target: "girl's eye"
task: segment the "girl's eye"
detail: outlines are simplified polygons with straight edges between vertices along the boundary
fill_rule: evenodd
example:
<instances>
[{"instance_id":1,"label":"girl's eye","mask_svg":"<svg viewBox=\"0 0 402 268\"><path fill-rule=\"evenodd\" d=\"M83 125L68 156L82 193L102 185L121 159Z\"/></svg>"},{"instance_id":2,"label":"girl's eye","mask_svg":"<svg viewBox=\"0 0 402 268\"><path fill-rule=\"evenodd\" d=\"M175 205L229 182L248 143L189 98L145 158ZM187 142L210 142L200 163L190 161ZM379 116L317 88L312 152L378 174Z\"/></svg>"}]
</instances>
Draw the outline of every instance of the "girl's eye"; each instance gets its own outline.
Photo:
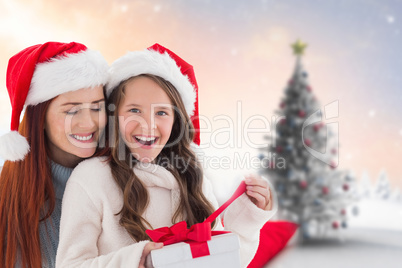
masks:
<instances>
[{"instance_id":1,"label":"girl's eye","mask_svg":"<svg viewBox=\"0 0 402 268\"><path fill-rule=\"evenodd\" d=\"M164 111L158 111L156 114L160 116L163 116L168 114Z\"/></svg>"},{"instance_id":2,"label":"girl's eye","mask_svg":"<svg viewBox=\"0 0 402 268\"><path fill-rule=\"evenodd\" d=\"M139 109L135 108L131 109L128 111L134 113L139 113L140 112Z\"/></svg>"}]
</instances>

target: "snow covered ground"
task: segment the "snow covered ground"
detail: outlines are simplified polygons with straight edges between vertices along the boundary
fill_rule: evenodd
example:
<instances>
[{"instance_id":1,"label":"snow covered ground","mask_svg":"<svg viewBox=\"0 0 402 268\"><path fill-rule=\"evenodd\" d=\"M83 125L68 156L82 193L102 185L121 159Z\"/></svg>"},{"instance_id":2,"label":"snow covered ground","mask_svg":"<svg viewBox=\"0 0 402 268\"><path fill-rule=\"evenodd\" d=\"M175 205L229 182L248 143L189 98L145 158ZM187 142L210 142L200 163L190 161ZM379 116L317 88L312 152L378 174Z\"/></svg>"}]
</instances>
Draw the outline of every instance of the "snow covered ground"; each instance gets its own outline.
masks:
<instances>
[{"instance_id":1,"label":"snow covered ground","mask_svg":"<svg viewBox=\"0 0 402 268\"><path fill-rule=\"evenodd\" d=\"M388 268L400 268L402 265L402 231L356 228L350 228L345 233L345 241L336 240L327 240L315 241L302 246L292 245L287 246L284 250L265 267L268 268L314 268L318 267L333 268L381 268L385 267Z\"/></svg>"},{"instance_id":2,"label":"snow covered ground","mask_svg":"<svg viewBox=\"0 0 402 268\"><path fill-rule=\"evenodd\" d=\"M311 242L302 246L297 245L296 236L292 239L284 250L265 267L268 268L302 268L306 267L311 268L319 267L332 268L360 268L358 267L371 268L384 267L391 268L402 267L402 203L376 199L366 199L358 203L359 212L358 216L350 218L349 224L349 228L343 231L342 236L343 239L335 239L319 240Z\"/></svg>"},{"instance_id":3,"label":"snow covered ground","mask_svg":"<svg viewBox=\"0 0 402 268\"><path fill-rule=\"evenodd\" d=\"M357 205L359 209L359 214L355 217L351 217L349 224L352 227L356 227L378 229L384 229L391 230L402 231L402 202L393 202L393 201L377 199L373 198L374 199L364 199L360 201Z\"/></svg>"}]
</instances>

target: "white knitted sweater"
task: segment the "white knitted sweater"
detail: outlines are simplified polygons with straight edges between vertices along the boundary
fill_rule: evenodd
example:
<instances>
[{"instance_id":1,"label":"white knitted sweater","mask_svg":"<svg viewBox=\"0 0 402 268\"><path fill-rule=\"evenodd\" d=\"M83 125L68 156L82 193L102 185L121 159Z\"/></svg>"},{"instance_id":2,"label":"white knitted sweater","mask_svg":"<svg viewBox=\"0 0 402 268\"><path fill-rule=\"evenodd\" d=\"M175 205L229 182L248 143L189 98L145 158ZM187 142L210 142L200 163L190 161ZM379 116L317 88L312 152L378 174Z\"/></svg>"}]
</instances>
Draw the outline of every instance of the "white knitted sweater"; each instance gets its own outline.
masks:
<instances>
[{"instance_id":1,"label":"white knitted sweater","mask_svg":"<svg viewBox=\"0 0 402 268\"><path fill-rule=\"evenodd\" d=\"M138 267L144 246L148 241L134 241L119 223L120 216L115 215L121 210L123 202L122 192L113 179L109 165L101 158L92 158L81 163L75 168L67 184L63 199L59 244L56 259L56 267ZM139 177L146 186L150 197L150 202L143 216L155 228L174 225L171 220L179 202L179 190L177 182L172 174L161 166L150 164L138 164L134 169L135 174ZM261 210L252 203L244 193L228 207L225 213L225 229L239 235L242 267L246 267L253 257L257 249L259 241L259 230L273 215L277 209L277 201L274 195L274 208L270 211ZM204 194L217 209L218 205L209 181L204 178L203 189ZM214 229L223 229L220 220L218 226Z\"/></svg>"}]
</instances>

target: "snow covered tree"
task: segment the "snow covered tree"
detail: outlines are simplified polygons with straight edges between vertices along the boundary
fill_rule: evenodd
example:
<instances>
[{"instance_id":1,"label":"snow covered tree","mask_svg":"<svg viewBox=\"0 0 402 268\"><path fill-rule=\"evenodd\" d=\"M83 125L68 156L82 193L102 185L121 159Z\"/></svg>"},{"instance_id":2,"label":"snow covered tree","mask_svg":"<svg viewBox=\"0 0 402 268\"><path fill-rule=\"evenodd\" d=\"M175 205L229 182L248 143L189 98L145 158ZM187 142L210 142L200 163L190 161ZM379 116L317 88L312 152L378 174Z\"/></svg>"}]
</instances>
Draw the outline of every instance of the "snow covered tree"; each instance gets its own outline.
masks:
<instances>
[{"instance_id":1,"label":"snow covered tree","mask_svg":"<svg viewBox=\"0 0 402 268\"><path fill-rule=\"evenodd\" d=\"M276 111L279 117L273 135L269 136L269 146L260 157L262 161L263 168L262 173L267 175L274 184L279 200L279 218L295 221L300 224L303 239L327 236L331 231L347 227L347 207L353 198L350 188L354 185L355 179L348 172L337 171L338 159L338 141L328 124L324 124L322 117L323 113L308 81L308 73L304 70L301 58L307 45L299 41L292 45L296 60L296 65L292 76L285 89L285 94L280 103L280 110ZM332 118L329 113L329 109L325 109L325 119ZM335 108L337 117L337 102L329 108Z\"/></svg>"},{"instance_id":2,"label":"snow covered tree","mask_svg":"<svg viewBox=\"0 0 402 268\"><path fill-rule=\"evenodd\" d=\"M376 183L375 190L375 196L380 199L384 199L384 200L389 198L391 194L391 188L388 177L385 171L381 171L381 172Z\"/></svg>"},{"instance_id":3,"label":"snow covered tree","mask_svg":"<svg viewBox=\"0 0 402 268\"><path fill-rule=\"evenodd\" d=\"M359 193L362 198L370 198L372 197L372 193L373 191L371 181L367 171L364 171L361 177L359 185Z\"/></svg>"},{"instance_id":4,"label":"snow covered tree","mask_svg":"<svg viewBox=\"0 0 402 268\"><path fill-rule=\"evenodd\" d=\"M402 194L399 188L395 188L392 192L390 198L391 201L399 203L402 202Z\"/></svg>"}]
</instances>

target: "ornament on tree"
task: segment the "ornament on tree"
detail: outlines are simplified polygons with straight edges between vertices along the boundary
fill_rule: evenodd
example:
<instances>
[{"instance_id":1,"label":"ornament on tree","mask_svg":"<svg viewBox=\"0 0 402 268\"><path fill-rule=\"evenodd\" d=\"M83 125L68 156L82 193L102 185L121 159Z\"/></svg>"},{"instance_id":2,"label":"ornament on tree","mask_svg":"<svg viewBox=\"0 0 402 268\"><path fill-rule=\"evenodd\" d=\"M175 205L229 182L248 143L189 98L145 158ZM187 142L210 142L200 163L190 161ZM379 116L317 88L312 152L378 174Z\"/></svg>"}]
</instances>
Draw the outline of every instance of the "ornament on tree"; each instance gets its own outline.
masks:
<instances>
[{"instance_id":1,"label":"ornament on tree","mask_svg":"<svg viewBox=\"0 0 402 268\"><path fill-rule=\"evenodd\" d=\"M285 106L286 105L285 102L281 102L280 104L280 108L283 109Z\"/></svg>"},{"instance_id":2,"label":"ornament on tree","mask_svg":"<svg viewBox=\"0 0 402 268\"><path fill-rule=\"evenodd\" d=\"M270 169L274 169L275 167L275 165L273 161L270 161L268 167Z\"/></svg>"},{"instance_id":3,"label":"ornament on tree","mask_svg":"<svg viewBox=\"0 0 402 268\"><path fill-rule=\"evenodd\" d=\"M276 151L278 153L282 153L283 151L283 147L281 146L277 146Z\"/></svg>"},{"instance_id":4,"label":"ornament on tree","mask_svg":"<svg viewBox=\"0 0 402 268\"><path fill-rule=\"evenodd\" d=\"M306 85L306 88L308 92L312 92L312 87L308 85L307 87Z\"/></svg>"},{"instance_id":5,"label":"ornament on tree","mask_svg":"<svg viewBox=\"0 0 402 268\"><path fill-rule=\"evenodd\" d=\"M332 224L332 228L334 229L338 229L339 227L339 223L336 221L335 220Z\"/></svg>"},{"instance_id":6,"label":"ornament on tree","mask_svg":"<svg viewBox=\"0 0 402 268\"><path fill-rule=\"evenodd\" d=\"M304 142L306 146L310 147L311 145L311 140L309 139L305 139Z\"/></svg>"},{"instance_id":7,"label":"ornament on tree","mask_svg":"<svg viewBox=\"0 0 402 268\"><path fill-rule=\"evenodd\" d=\"M342 228L346 229L348 226L346 222L344 220L342 223Z\"/></svg>"},{"instance_id":8,"label":"ornament on tree","mask_svg":"<svg viewBox=\"0 0 402 268\"><path fill-rule=\"evenodd\" d=\"M325 186L323 187L322 188L322 194L327 195L329 192L329 188Z\"/></svg>"},{"instance_id":9,"label":"ornament on tree","mask_svg":"<svg viewBox=\"0 0 402 268\"><path fill-rule=\"evenodd\" d=\"M341 215L344 215L342 216L346 215L346 210L344 209L341 210Z\"/></svg>"},{"instance_id":10,"label":"ornament on tree","mask_svg":"<svg viewBox=\"0 0 402 268\"><path fill-rule=\"evenodd\" d=\"M314 124L313 128L315 132L318 132L320 130L321 126L321 124L317 123L318 124Z\"/></svg>"},{"instance_id":11,"label":"ornament on tree","mask_svg":"<svg viewBox=\"0 0 402 268\"><path fill-rule=\"evenodd\" d=\"M308 184L306 180L301 180L299 183L299 187L304 190L305 189L307 188Z\"/></svg>"},{"instance_id":12,"label":"ornament on tree","mask_svg":"<svg viewBox=\"0 0 402 268\"><path fill-rule=\"evenodd\" d=\"M304 118L306 114L307 113L303 110L299 110L298 115L300 118Z\"/></svg>"},{"instance_id":13,"label":"ornament on tree","mask_svg":"<svg viewBox=\"0 0 402 268\"><path fill-rule=\"evenodd\" d=\"M331 169L335 169L337 166L337 164L333 161L330 162L330 167Z\"/></svg>"},{"instance_id":14,"label":"ornament on tree","mask_svg":"<svg viewBox=\"0 0 402 268\"><path fill-rule=\"evenodd\" d=\"M348 184L344 184L342 187L344 191L348 191L349 189L349 185Z\"/></svg>"}]
</instances>

